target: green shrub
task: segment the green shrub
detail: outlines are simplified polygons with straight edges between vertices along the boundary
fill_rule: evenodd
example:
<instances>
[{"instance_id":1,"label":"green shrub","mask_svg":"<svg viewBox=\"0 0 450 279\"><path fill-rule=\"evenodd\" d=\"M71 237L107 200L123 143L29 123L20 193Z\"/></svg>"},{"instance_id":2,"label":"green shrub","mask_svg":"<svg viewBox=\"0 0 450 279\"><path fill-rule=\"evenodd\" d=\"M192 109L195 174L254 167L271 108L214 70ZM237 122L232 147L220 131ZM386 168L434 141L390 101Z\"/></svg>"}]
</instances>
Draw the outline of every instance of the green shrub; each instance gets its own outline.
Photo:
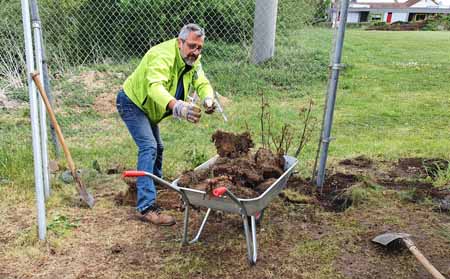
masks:
<instances>
[{"instance_id":1,"label":"green shrub","mask_svg":"<svg viewBox=\"0 0 450 279\"><path fill-rule=\"evenodd\" d=\"M205 28L208 41L218 45L214 52L207 54L224 56L220 52L224 45L238 45L242 51L242 45L250 45L252 41L255 0L212 0L208 1L198 0L69 0L60 1L41 0L39 6L48 64L53 70L62 71L69 65L75 65L105 62L122 62L134 57L140 57L152 46L164 40L175 37L183 25L190 22L196 22ZM2 63L3 66L15 65L2 72L17 68L19 72L24 72L23 38L20 1L12 1L0 0L2 6L0 23L0 35L5 39L0 42L0 57L13 57L13 62ZM286 31L298 29L323 17L324 7L322 2L317 0L279 0L277 31L281 34ZM226 55L237 56L242 57L238 52ZM206 47L205 52L210 50Z\"/></svg>"},{"instance_id":2,"label":"green shrub","mask_svg":"<svg viewBox=\"0 0 450 279\"><path fill-rule=\"evenodd\" d=\"M423 26L422 30L431 31L446 30L450 30L450 15L443 15L439 14L435 16L430 18L425 21L425 25Z\"/></svg>"},{"instance_id":3,"label":"green shrub","mask_svg":"<svg viewBox=\"0 0 450 279\"><path fill-rule=\"evenodd\" d=\"M314 23L317 18L324 17L321 13L322 5L324 5L325 1L324 2L316 0L284 0L282 1L278 1L278 16L277 29L281 30L281 31L294 29L298 29L306 25L310 25Z\"/></svg>"},{"instance_id":4,"label":"green shrub","mask_svg":"<svg viewBox=\"0 0 450 279\"><path fill-rule=\"evenodd\" d=\"M87 0L72 2L68 7L61 3L51 3L41 5L49 9L48 17L45 21L53 27L47 38L53 47L58 47L58 44L65 44L69 52L67 56L72 63L77 64L88 61L95 62L110 58L114 60L126 60L132 57L140 57L153 45L170 38L176 37L181 27L186 23L195 22L205 28L208 40L232 43L250 39L252 33L253 11L253 1L230 0L226 1L211 1L207 4L200 0L193 0L188 3L182 0L166 0L162 1L134 0ZM62 13L67 21L55 24L50 19L57 15L53 12ZM56 25L56 30L52 29Z\"/></svg>"}]
</instances>

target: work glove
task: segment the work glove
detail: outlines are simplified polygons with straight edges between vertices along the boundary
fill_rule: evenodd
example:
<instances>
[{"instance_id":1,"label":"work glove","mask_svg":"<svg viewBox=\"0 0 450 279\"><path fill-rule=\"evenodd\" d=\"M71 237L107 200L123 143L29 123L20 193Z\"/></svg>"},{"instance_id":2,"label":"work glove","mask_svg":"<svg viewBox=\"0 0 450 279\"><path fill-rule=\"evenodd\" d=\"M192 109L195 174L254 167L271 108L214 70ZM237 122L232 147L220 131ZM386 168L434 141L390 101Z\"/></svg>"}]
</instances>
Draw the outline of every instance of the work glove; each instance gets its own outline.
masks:
<instances>
[{"instance_id":1,"label":"work glove","mask_svg":"<svg viewBox=\"0 0 450 279\"><path fill-rule=\"evenodd\" d=\"M216 107L215 101L210 97L206 97L203 102L203 106L205 109L205 113L210 114L211 114L215 111Z\"/></svg>"},{"instance_id":2,"label":"work glove","mask_svg":"<svg viewBox=\"0 0 450 279\"><path fill-rule=\"evenodd\" d=\"M199 122L201 115L201 109L196 105L191 103L185 102L181 100L177 100L173 108L173 116L176 118L180 119L184 119L190 122L195 123Z\"/></svg>"}]
</instances>

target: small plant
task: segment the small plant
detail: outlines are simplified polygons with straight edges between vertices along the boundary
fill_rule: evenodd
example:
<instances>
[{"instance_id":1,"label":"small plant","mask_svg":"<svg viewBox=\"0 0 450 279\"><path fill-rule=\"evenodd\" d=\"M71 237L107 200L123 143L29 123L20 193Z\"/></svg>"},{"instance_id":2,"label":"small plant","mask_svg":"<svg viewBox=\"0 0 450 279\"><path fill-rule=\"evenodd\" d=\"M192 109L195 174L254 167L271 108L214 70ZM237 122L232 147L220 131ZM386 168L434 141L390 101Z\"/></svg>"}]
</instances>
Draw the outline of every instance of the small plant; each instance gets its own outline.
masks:
<instances>
[{"instance_id":1,"label":"small plant","mask_svg":"<svg viewBox=\"0 0 450 279\"><path fill-rule=\"evenodd\" d=\"M438 167L437 169L433 183L433 186L437 188L450 188L450 165L446 167L448 168L442 169Z\"/></svg>"},{"instance_id":2,"label":"small plant","mask_svg":"<svg viewBox=\"0 0 450 279\"><path fill-rule=\"evenodd\" d=\"M287 154L292 144L296 142L297 146L294 156L298 157L300 153L304 148L311 138L312 132L315 126L316 118L311 115L314 102L310 99L307 107L302 107L299 113L300 123L300 130L287 123L283 124L278 134L273 127L273 122L269 108L271 107L265 98L264 93L260 93L261 97L261 111L260 116L261 140L263 148L266 148L274 151L278 154Z\"/></svg>"},{"instance_id":3,"label":"small plant","mask_svg":"<svg viewBox=\"0 0 450 279\"><path fill-rule=\"evenodd\" d=\"M62 215L57 214L53 219L47 226L48 230L54 233L58 236L62 236L68 233L71 229L76 228L79 226L78 222L79 220L70 221L68 217L63 215Z\"/></svg>"},{"instance_id":4,"label":"small plant","mask_svg":"<svg viewBox=\"0 0 450 279\"><path fill-rule=\"evenodd\" d=\"M192 168L194 168L200 165L206 161L207 161L208 157L204 150L200 151L194 146L189 150L187 151L186 156L186 161L190 163L192 166Z\"/></svg>"}]
</instances>

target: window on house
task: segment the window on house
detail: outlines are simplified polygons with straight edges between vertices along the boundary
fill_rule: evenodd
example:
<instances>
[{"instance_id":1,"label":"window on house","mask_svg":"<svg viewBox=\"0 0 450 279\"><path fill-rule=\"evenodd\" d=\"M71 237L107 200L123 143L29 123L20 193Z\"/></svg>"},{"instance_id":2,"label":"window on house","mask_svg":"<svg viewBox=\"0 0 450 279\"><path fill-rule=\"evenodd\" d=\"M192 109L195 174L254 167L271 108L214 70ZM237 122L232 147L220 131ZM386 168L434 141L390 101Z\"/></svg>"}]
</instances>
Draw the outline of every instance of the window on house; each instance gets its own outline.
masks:
<instances>
[{"instance_id":1,"label":"window on house","mask_svg":"<svg viewBox=\"0 0 450 279\"><path fill-rule=\"evenodd\" d=\"M380 14L370 14L370 20L371 22L375 22L382 21L382 15Z\"/></svg>"},{"instance_id":2,"label":"window on house","mask_svg":"<svg viewBox=\"0 0 450 279\"><path fill-rule=\"evenodd\" d=\"M427 19L426 18L426 14L416 14L415 19L415 21L419 21Z\"/></svg>"}]
</instances>

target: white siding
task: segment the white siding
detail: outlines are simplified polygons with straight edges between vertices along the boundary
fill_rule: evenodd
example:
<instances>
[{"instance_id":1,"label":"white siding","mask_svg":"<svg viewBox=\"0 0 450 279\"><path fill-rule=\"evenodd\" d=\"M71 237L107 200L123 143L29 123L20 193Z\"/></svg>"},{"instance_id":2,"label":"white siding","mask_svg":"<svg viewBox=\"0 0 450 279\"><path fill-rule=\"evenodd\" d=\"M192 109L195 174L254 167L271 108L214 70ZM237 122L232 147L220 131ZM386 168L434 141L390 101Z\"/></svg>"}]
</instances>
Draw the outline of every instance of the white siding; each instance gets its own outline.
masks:
<instances>
[{"instance_id":1,"label":"white siding","mask_svg":"<svg viewBox=\"0 0 450 279\"><path fill-rule=\"evenodd\" d=\"M347 23L358 23L360 18L359 13L360 12L349 12L347 16Z\"/></svg>"},{"instance_id":2,"label":"white siding","mask_svg":"<svg viewBox=\"0 0 450 279\"><path fill-rule=\"evenodd\" d=\"M408 20L408 13L399 13L393 12L392 15L391 23L399 21L407 22ZM384 15L384 22L387 22L387 17L388 13L386 12Z\"/></svg>"}]
</instances>

